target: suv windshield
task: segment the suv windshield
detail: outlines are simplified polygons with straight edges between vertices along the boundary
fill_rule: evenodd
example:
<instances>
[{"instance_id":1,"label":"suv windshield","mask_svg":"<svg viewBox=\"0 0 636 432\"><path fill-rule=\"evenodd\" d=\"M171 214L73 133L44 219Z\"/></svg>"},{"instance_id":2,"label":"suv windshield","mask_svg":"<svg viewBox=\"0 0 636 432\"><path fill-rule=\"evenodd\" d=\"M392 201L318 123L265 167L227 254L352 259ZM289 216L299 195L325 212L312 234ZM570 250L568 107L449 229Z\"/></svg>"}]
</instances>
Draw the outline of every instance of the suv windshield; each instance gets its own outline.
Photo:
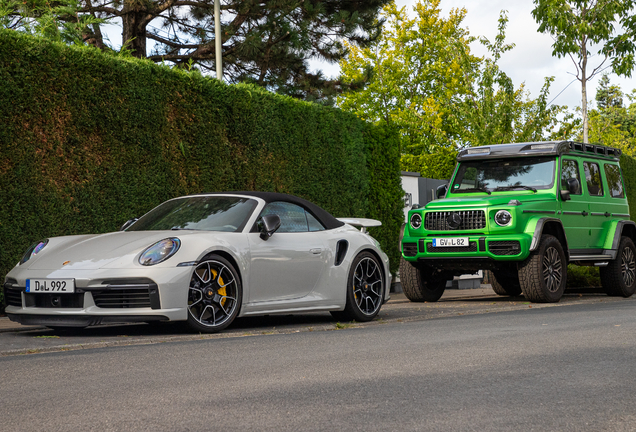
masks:
<instances>
[{"instance_id":1,"label":"suv windshield","mask_svg":"<svg viewBox=\"0 0 636 432\"><path fill-rule=\"evenodd\" d=\"M461 163L452 187L452 192L487 192L495 190L506 190L525 189L529 190L550 189L554 185L555 157L530 157L526 158L470 161Z\"/></svg>"},{"instance_id":2,"label":"suv windshield","mask_svg":"<svg viewBox=\"0 0 636 432\"><path fill-rule=\"evenodd\" d=\"M125 231L176 230L185 229L193 230L236 232L242 228L258 203L254 200L247 198L215 196L206 196L202 197L188 197L167 201L143 216Z\"/></svg>"}]
</instances>

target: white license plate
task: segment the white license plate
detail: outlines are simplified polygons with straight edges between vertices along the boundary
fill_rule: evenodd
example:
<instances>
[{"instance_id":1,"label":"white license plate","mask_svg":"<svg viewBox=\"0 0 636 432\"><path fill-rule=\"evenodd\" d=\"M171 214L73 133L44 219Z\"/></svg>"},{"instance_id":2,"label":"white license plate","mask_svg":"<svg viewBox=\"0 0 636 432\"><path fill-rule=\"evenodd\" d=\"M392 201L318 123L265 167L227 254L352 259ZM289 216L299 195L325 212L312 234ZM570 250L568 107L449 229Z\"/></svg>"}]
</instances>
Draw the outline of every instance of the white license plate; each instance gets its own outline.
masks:
<instances>
[{"instance_id":1,"label":"white license plate","mask_svg":"<svg viewBox=\"0 0 636 432\"><path fill-rule=\"evenodd\" d=\"M26 292L31 293L58 293L62 294L67 293L74 293L75 291L74 279L26 279Z\"/></svg>"},{"instance_id":2,"label":"white license plate","mask_svg":"<svg viewBox=\"0 0 636 432\"><path fill-rule=\"evenodd\" d=\"M433 238L432 243L434 247L464 247L469 246L469 237L459 237L457 238Z\"/></svg>"}]
</instances>

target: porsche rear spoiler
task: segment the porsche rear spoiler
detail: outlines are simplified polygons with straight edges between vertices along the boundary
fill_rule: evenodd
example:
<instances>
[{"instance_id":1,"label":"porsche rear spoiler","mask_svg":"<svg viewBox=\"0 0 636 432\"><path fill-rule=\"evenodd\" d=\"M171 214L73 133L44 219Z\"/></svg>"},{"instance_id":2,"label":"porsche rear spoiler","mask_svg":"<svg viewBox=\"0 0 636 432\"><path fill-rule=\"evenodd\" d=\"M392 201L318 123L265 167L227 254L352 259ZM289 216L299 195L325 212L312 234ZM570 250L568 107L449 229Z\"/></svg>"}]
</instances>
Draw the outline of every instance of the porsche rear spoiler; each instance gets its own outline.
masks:
<instances>
[{"instance_id":1,"label":"porsche rear spoiler","mask_svg":"<svg viewBox=\"0 0 636 432\"><path fill-rule=\"evenodd\" d=\"M366 228L371 227L375 227L383 225L380 221L372 219L364 218L336 218L342 222L353 226L360 227L362 232L366 232Z\"/></svg>"}]
</instances>

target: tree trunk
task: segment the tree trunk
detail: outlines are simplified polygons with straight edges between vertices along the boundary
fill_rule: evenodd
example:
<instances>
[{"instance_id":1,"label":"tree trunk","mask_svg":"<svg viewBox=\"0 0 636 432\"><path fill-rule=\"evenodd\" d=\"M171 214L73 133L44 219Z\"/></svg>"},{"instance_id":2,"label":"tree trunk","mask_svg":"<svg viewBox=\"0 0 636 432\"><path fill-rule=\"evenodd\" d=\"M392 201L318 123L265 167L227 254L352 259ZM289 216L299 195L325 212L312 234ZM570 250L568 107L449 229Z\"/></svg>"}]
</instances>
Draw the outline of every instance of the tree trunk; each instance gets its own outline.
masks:
<instances>
[{"instance_id":1,"label":"tree trunk","mask_svg":"<svg viewBox=\"0 0 636 432\"><path fill-rule=\"evenodd\" d=\"M122 18L122 25L123 29L122 36L123 45L129 49L134 57L142 58L146 58L146 27L147 23L144 18L147 16L147 10L139 5L127 0L124 6Z\"/></svg>"},{"instance_id":2,"label":"tree trunk","mask_svg":"<svg viewBox=\"0 0 636 432\"><path fill-rule=\"evenodd\" d=\"M586 89L587 79L586 73L587 55L586 44L583 38L582 44L582 48L581 52L582 56L581 69L582 100L581 108L582 110L583 130L583 143L589 143L588 132L588 122L587 99L587 93Z\"/></svg>"}]
</instances>

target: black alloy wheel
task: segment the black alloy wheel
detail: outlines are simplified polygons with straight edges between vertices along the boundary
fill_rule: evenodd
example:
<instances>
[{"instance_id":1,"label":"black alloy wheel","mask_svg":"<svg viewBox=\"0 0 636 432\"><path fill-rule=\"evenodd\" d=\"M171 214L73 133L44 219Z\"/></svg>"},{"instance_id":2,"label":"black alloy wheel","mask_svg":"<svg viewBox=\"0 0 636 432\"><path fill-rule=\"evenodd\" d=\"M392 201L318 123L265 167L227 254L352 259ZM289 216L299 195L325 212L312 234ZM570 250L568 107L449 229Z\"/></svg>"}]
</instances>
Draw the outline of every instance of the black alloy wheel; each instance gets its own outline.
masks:
<instances>
[{"instance_id":1,"label":"black alloy wheel","mask_svg":"<svg viewBox=\"0 0 636 432\"><path fill-rule=\"evenodd\" d=\"M551 293L556 293L560 288L565 269L559 253L556 248L551 246L546 249L543 259L543 277L547 290Z\"/></svg>"},{"instance_id":2,"label":"black alloy wheel","mask_svg":"<svg viewBox=\"0 0 636 432\"><path fill-rule=\"evenodd\" d=\"M551 235L544 235L541 239L539 246L524 262L519 265L519 279L522 291L524 295L529 301L543 303L554 302L558 302L562 296L565 289L567 277L567 263L562 245L557 238Z\"/></svg>"},{"instance_id":3,"label":"black alloy wheel","mask_svg":"<svg viewBox=\"0 0 636 432\"><path fill-rule=\"evenodd\" d=\"M242 287L238 274L230 262L218 255L212 255L199 263L195 268L191 278L188 296L188 324L195 331L210 333L217 332L229 326L237 315L240 308L242 297Z\"/></svg>"},{"instance_id":4,"label":"black alloy wheel","mask_svg":"<svg viewBox=\"0 0 636 432\"><path fill-rule=\"evenodd\" d=\"M331 313L334 318L344 321L349 321L354 320L363 322L372 320L378 314L383 302L385 286L382 265L378 258L373 254L369 252L361 252L353 261L350 269L346 294L346 303L344 311L332 311Z\"/></svg>"}]
</instances>

